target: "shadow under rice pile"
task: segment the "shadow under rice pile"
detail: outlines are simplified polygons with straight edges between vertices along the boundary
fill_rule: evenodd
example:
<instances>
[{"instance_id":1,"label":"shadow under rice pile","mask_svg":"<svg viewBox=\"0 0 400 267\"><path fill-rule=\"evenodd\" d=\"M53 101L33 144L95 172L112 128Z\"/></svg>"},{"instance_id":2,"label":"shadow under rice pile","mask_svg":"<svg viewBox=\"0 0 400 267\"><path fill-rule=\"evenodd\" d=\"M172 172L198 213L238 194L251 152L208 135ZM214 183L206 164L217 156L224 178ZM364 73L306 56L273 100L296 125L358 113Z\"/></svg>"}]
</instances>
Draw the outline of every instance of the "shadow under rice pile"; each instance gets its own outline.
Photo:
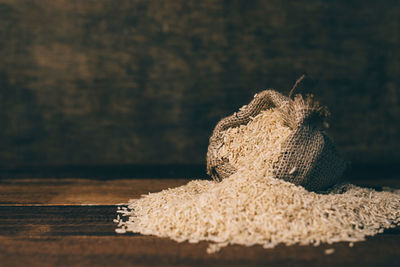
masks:
<instances>
[{"instance_id":1,"label":"shadow under rice pile","mask_svg":"<svg viewBox=\"0 0 400 267\"><path fill-rule=\"evenodd\" d=\"M355 242L364 240L366 236L371 236L382 232L386 228L394 227L400 224L400 190L377 191L349 184L338 185L323 193L310 192L304 188L274 177L272 171L274 163L278 161L281 154L281 145L293 130L283 123L282 113L275 107L261 112L246 125L227 129L224 135L224 145L219 148L217 156L227 158L237 171L232 175L220 182L201 180L194 180L183 186L145 195L138 199L133 199L124 207L119 207L116 232L120 233L131 232L170 238L179 242L187 241L194 243L201 241L210 241L207 253L212 253L230 244L238 244L248 246L259 244L266 248L272 248L279 244L291 245L296 244L318 246L321 242L330 243L343 241Z\"/></svg>"}]
</instances>

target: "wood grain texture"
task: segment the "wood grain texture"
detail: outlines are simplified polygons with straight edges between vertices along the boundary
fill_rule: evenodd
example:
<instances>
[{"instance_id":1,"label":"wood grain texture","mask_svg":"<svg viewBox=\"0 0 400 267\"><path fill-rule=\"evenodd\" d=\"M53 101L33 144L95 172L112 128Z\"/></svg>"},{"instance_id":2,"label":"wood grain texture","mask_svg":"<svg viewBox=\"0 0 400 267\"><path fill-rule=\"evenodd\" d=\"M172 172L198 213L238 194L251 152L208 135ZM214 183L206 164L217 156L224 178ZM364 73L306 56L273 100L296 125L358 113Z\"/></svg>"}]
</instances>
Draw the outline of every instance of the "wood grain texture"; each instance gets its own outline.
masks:
<instances>
[{"instance_id":1,"label":"wood grain texture","mask_svg":"<svg viewBox=\"0 0 400 267\"><path fill-rule=\"evenodd\" d=\"M211 255L205 253L207 245L204 241L198 244L178 243L170 240L147 236L62 236L49 238L45 237L15 238L0 236L0 261L7 266L154 266L339 266L399 266L399 235L383 235L372 238L363 243L356 243L352 249L347 244L341 243L328 246L324 244L317 248L306 246L280 246L273 249L264 249L260 246L246 247L236 245L225 248L219 253ZM328 256L324 254L324 249L335 247L335 253Z\"/></svg>"},{"instance_id":2,"label":"wood grain texture","mask_svg":"<svg viewBox=\"0 0 400 267\"><path fill-rule=\"evenodd\" d=\"M400 5L398 1L388 0L381 4L371 0L339 1L261 1L206 1L186 0L166 1L124 0L116 2L107 0L88 1L70 0L0 0L0 166L99 164L187 163L203 165L209 135L219 119L235 111L250 100L254 93L262 89L272 87L286 93L301 74L306 73L312 78L304 85L306 91L316 92L322 103L328 105L332 113L330 133L339 146L351 160L367 162L400 161L399 127L400 47Z\"/></svg>"},{"instance_id":3,"label":"wood grain texture","mask_svg":"<svg viewBox=\"0 0 400 267\"><path fill-rule=\"evenodd\" d=\"M154 192L165 188L177 186L187 181L182 179L142 180L127 180L101 181L82 179L2 179L0 183L0 196L2 196L0 208L0 266L149 266L339 266L398 266L400 262L400 232L398 228L385 231L385 233L369 238L364 242L355 243L354 247L350 248L347 243L325 244L318 247L308 246L279 246L273 249L264 249L260 246L247 247L234 245L223 249L218 254L206 254L207 241L196 244L180 243L164 238L131 234L119 235L114 232L116 211L116 205L99 205L93 206L67 205L73 203L85 203L91 199L92 204L118 201L127 197L136 197L149 191ZM365 181L371 185L379 186L386 185L400 187L398 178L379 181ZM50 205L56 202L60 204L61 200L53 201L55 195L65 198L64 205ZM328 248L334 248L335 252L328 256L323 252ZM99 199L103 192L106 201ZM89 197L91 191L97 197ZM8 196L3 196L5 192L11 192ZM126 194L131 189L131 195ZM125 187L128 191L120 190ZM45 205L36 205L40 202ZM72 195L74 200L69 200ZM34 196L39 197L35 201Z\"/></svg>"},{"instance_id":4,"label":"wood grain texture","mask_svg":"<svg viewBox=\"0 0 400 267\"><path fill-rule=\"evenodd\" d=\"M0 205L22 205L31 204L54 205L80 205L84 204L101 205L115 205L119 203L125 203L132 198L138 198L143 194L151 192L157 192L170 187L176 187L187 183L189 179L121 179L101 181L90 179L62 179L4 179L0 180Z\"/></svg>"},{"instance_id":5,"label":"wood grain texture","mask_svg":"<svg viewBox=\"0 0 400 267\"><path fill-rule=\"evenodd\" d=\"M151 192L157 192L167 188L171 188L183 185L189 182L191 179L124 179L106 180L84 179L68 179L64 178L50 179L29 179L0 179L0 206L21 205L89 205L115 205L121 203L126 203L129 199L138 198L143 194ZM400 180L398 176L390 178L372 179L358 179L350 182L359 185L378 189L384 186L395 188L400 188Z\"/></svg>"}]
</instances>

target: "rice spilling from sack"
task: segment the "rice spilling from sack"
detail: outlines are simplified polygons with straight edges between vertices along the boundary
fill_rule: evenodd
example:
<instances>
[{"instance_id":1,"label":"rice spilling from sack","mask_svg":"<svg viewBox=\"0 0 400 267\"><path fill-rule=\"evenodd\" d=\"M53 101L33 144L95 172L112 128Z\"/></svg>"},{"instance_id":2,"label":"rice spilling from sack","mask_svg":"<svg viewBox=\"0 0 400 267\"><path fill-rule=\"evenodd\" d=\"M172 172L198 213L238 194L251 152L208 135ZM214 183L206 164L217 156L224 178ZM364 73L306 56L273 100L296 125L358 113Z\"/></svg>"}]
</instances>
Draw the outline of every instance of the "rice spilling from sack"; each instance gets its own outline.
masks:
<instances>
[{"instance_id":1,"label":"rice spilling from sack","mask_svg":"<svg viewBox=\"0 0 400 267\"><path fill-rule=\"evenodd\" d=\"M362 241L366 237L382 232L386 228L394 227L400 224L400 190L388 190L379 192L372 189L364 188L349 184L337 186L324 194L310 192L301 187L280 179L275 179L272 174L272 166L277 161L281 151L281 145L292 131L283 122L281 113L276 109L270 109L262 112L246 125L228 129L224 134L224 145L218 150L218 157L225 158L237 169L236 173L218 183L204 180L194 180L183 186L145 195L138 199L131 199L126 207L119 208L116 231L120 233L131 232L162 237L168 237L179 242L188 241L194 243L201 241L211 241L207 252L212 253L229 244L238 244L248 246L259 244L266 248L271 248L281 243L288 245L298 244L305 245L345 241L350 242Z\"/></svg>"}]
</instances>

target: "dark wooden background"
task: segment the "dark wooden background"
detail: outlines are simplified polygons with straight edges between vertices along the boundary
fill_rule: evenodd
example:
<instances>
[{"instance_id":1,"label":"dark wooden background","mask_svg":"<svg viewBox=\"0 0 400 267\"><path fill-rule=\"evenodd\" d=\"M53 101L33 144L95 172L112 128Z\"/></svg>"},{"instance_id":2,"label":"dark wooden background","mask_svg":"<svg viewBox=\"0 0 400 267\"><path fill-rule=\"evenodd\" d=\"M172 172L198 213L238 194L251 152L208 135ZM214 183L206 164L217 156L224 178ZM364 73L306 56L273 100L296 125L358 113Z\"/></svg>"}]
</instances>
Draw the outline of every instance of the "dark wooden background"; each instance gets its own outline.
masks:
<instances>
[{"instance_id":1,"label":"dark wooden background","mask_svg":"<svg viewBox=\"0 0 400 267\"><path fill-rule=\"evenodd\" d=\"M375 1L368 0L318 1L257 0L251 1L223 0L169 0L0 0L0 266L14 266L253 266L398 266L400 249L399 228L393 229L350 247L344 242L319 247L305 246L280 246L269 250L259 247L230 246L213 255L205 254L206 242L197 244L177 243L168 239L137 235L116 235L115 228L116 204L147 193L185 184L189 180L165 178L201 178L205 176L204 164L209 135L219 119L232 113L251 100L255 92L272 87L286 94L300 75L308 75L299 91L315 93L320 102L328 106L332 114L329 132L346 158L360 168L349 172L353 183L378 189L386 185L399 189L400 137L400 2L395 0ZM335 253L328 256L323 251L334 247ZM134 177L143 179L118 179Z\"/></svg>"},{"instance_id":2,"label":"dark wooden background","mask_svg":"<svg viewBox=\"0 0 400 267\"><path fill-rule=\"evenodd\" d=\"M9 169L29 166L116 165L147 164L204 164L209 135L217 121L247 103L258 90L272 87L287 93L296 79L303 73L309 75L300 92L314 92L323 104L327 105L332 113L330 134L350 161L366 164L400 163L400 112L399 97L400 73L400 1L347 0L343 1L284 1L280 0L262 1L212 1L182 0L166 1L126 0L120 1L94 0L90 1L70 0L0 0L0 168Z\"/></svg>"}]
</instances>

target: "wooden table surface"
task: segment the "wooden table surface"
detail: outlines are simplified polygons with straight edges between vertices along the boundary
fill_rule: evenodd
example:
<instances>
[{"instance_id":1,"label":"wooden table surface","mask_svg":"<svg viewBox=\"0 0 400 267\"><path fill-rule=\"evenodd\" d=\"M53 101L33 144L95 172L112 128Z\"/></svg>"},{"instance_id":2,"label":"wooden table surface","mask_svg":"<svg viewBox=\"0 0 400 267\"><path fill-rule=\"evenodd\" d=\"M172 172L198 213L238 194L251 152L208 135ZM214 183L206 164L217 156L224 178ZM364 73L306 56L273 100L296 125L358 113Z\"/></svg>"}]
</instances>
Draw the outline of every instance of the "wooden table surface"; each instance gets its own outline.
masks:
<instances>
[{"instance_id":1,"label":"wooden table surface","mask_svg":"<svg viewBox=\"0 0 400 267\"><path fill-rule=\"evenodd\" d=\"M227 247L215 254L206 254L207 243L202 241L198 244L178 243L168 239L131 234L119 235L115 233L116 204L125 202L131 198L138 198L142 194L159 191L166 188L179 186L187 183L188 179L125 179L103 180L73 178L69 179L17 179L0 179L0 266L211 266L335 266L339 265L350 266L400 266L400 233L399 228L387 230L382 234L369 238L364 242L355 243L354 247L349 247L348 243L324 244L318 247L306 246L279 246L273 249L264 249L260 246L246 247L236 245ZM391 178L376 180L357 180L356 184L373 187L388 186L400 188L400 179ZM325 255L324 250L332 247L336 251L330 255Z\"/></svg>"}]
</instances>

